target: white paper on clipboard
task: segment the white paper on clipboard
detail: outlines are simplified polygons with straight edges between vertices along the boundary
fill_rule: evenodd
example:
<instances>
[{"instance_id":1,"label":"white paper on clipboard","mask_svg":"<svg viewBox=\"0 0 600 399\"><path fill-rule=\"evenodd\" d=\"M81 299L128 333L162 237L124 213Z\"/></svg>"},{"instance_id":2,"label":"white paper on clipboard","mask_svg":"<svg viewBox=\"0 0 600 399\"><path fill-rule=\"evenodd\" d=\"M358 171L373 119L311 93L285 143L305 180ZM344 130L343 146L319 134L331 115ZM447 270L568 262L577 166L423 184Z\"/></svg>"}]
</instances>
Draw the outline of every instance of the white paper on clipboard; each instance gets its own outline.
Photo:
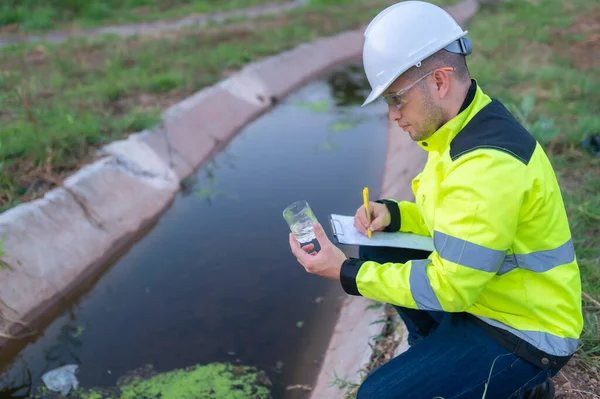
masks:
<instances>
[{"instance_id":1,"label":"white paper on clipboard","mask_svg":"<svg viewBox=\"0 0 600 399\"><path fill-rule=\"evenodd\" d=\"M354 217L334 214L330 214L330 221L334 236L340 244L367 246L392 247L416 249L432 252L434 249L432 238L415 234L399 232L395 233L385 232L373 232L371 239L360 233L354 226Z\"/></svg>"}]
</instances>

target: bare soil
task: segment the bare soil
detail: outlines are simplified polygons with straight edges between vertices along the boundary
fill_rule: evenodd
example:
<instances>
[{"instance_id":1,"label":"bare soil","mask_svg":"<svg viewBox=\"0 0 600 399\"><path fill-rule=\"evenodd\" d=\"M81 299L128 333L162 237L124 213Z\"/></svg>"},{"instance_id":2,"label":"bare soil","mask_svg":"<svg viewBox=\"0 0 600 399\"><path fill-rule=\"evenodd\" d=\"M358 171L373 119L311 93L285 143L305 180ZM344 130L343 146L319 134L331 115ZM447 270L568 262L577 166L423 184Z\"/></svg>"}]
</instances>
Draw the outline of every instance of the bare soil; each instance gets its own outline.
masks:
<instances>
[{"instance_id":1,"label":"bare soil","mask_svg":"<svg viewBox=\"0 0 600 399\"><path fill-rule=\"evenodd\" d=\"M577 357L574 357L553 379L556 390L556 398L565 399L600 399L600 375L598 371L588 366Z\"/></svg>"},{"instance_id":2,"label":"bare soil","mask_svg":"<svg viewBox=\"0 0 600 399\"><path fill-rule=\"evenodd\" d=\"M567 35L575 35L579 36L583 39L571 46L566 46L562 48L558 47L558 49L562 54L567 55L572 59L575 67L584 71L591 70L600 66L600 9L598 9L578 19L564 30L557 32L557 37L561 38Z\"/></svg>"}]
</instances>

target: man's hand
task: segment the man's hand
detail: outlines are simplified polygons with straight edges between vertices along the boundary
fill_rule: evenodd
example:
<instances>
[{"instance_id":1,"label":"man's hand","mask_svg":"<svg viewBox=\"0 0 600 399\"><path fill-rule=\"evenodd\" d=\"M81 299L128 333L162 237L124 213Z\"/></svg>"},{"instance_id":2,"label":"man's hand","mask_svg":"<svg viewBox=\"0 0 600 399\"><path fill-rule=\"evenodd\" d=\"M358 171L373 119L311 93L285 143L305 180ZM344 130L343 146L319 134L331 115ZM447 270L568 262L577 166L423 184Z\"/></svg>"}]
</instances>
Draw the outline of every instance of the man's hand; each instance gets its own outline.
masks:
<instances>
[{"instance_id":1,"label":"man's hand","mask_svg":"<svg viewBox=\"0 0 600 399\"><path fill-rule=\"evenodd\" d=\"M386 205L374 202L369 202L369 211L371 215L371 222L370 229L372 232L384 230L391 222L391 217ZM369 228L368 221L365 208L362 206L357 209L354 219L354 225L357 230L366 236Z\"/></svg>"},{"instance_id":2,"label":"man's hand","mask_svg":"<svg viewBox=\"0 0 600 399\"><path fill-rule=\"evenodd\" d=\"M321 225L317 223L314 226L315 235L321 248L319 252L314 252L314 245L310 244L302 247L291 232L289 238L290 246L294 255L307 272L335 280L339 280L341 267L343 263L347 258L345 254L330 241L326 235Z\"/></svg>"}]
</instances>

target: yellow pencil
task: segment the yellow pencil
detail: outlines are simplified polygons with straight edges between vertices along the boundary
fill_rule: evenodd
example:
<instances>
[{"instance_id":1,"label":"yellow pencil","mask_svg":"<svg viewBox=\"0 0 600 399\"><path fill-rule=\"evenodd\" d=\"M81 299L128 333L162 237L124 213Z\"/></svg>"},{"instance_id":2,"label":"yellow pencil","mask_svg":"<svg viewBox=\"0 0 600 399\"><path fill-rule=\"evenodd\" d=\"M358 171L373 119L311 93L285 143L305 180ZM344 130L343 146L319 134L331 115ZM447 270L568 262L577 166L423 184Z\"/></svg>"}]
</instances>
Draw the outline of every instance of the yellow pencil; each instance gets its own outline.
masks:
<instances>
[{"instance_id":1,"label":"yellow pencil","mask_svg":"<svg viewBox=\"0 0 600 399\"><path fill-rule=\"evenodd\" d=\"M364 206L366 213L369 227L371 223L371 218L369 210L369 194L368 187L363 188L363 196ZM368 238L371 238L372 234L371 230L369 228L368 230Z\"/></svg>"}]
</instances>

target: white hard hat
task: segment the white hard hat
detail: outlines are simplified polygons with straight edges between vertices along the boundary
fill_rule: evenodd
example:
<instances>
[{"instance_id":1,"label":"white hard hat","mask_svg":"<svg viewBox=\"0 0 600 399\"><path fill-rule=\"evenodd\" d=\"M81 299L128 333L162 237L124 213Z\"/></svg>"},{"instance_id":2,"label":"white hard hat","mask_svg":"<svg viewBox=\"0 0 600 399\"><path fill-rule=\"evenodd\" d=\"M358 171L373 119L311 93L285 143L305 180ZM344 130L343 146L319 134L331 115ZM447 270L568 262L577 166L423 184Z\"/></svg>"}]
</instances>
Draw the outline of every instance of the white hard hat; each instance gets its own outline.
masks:
<instances>
[{"instance_id":1,"label":"white hard hat","mask_svg":"<svg viewBox=\"0 0 600 399\"><path fill-rule=\"evenodd\" d=\"M363 59L364 69L372 90L362 106L369 104L382 94L400 75L413 66L420 66L420 62L440 50L445 48L449 51L466 55L470 54L471 48L469 40L463 36L467 34L445 10L433 4L421 1L404 1L386 8L375 17L367 27L364 33Z\"/></svg>"}]
</instances>

